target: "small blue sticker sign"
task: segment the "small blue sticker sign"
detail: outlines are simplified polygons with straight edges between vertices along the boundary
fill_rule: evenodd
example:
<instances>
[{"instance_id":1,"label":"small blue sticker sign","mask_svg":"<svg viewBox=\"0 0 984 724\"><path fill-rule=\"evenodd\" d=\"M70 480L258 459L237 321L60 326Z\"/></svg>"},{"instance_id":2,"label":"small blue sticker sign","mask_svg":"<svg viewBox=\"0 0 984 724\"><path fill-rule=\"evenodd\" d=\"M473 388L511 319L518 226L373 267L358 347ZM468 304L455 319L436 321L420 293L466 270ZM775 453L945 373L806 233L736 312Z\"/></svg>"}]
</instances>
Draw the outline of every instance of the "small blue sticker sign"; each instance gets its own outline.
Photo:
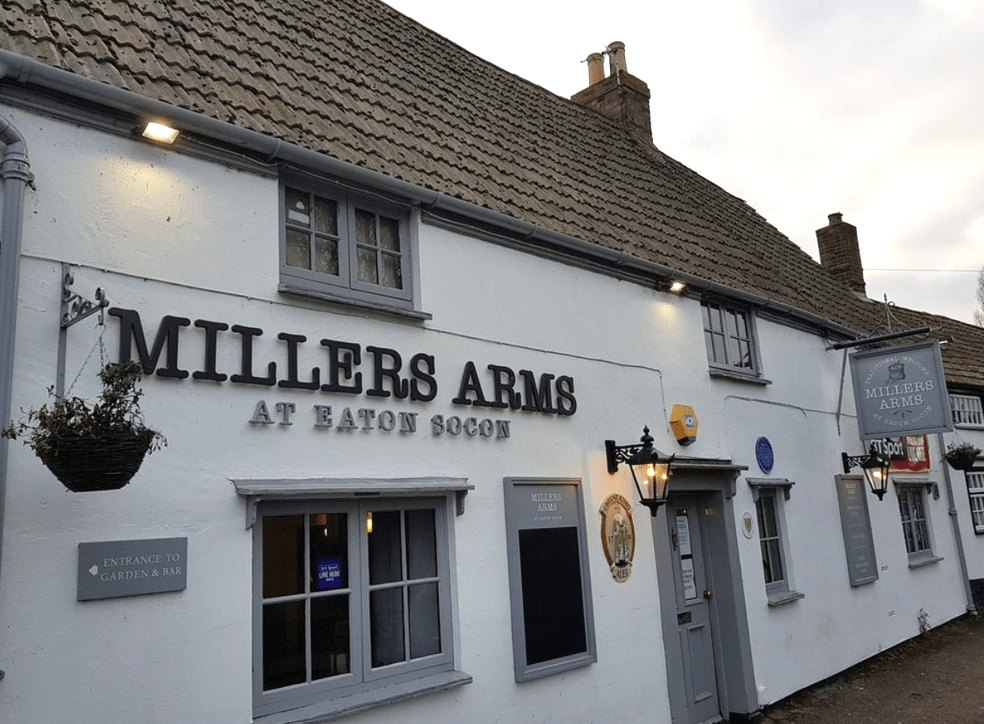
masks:
<instances>
[{"instance_id":1,"label":"small blue sticker sign","mask_svg":"<svg viewBox=\"0 0 984 724\"><path fill-rule=\"evenodd\" d=\"M755 447L756 459L761 470L767 474L771 473L774 466L774 453L770 441L765 437L760 437L756 440Z\"/></svg>"},{"instance_id":2,"label":"small blue sticker sign","mask_svg":"<svg viewBox=\"0 0 984 724\"><path fill-rule=\"evenodd\" d=\"M343 584L343 562L342 557L338 556L324 557L317 559L317 590L331 590L341 588Z\"/></svg>"}]
</instances>

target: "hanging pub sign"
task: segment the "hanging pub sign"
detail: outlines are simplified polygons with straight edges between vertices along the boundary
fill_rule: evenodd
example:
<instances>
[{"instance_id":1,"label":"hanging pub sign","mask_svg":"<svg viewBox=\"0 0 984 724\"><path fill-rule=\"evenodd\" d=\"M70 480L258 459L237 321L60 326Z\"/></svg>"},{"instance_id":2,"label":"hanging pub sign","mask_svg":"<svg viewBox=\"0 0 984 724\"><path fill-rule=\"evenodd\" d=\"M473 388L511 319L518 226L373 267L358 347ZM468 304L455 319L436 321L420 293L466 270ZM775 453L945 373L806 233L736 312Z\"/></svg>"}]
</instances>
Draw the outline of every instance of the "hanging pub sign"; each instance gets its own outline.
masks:
<instances>
[{"instance_id":1,"label":"hanging pub sign","mask_svg":"<svg viewBox=\"0 0 984 724\"><path fill-rule=\"evenodd\" d=\"M953 431L951 414L938 341L933 340L915 344L854 353L850 360L860 437L864 440Z\"/></svg>"}]
</instances>

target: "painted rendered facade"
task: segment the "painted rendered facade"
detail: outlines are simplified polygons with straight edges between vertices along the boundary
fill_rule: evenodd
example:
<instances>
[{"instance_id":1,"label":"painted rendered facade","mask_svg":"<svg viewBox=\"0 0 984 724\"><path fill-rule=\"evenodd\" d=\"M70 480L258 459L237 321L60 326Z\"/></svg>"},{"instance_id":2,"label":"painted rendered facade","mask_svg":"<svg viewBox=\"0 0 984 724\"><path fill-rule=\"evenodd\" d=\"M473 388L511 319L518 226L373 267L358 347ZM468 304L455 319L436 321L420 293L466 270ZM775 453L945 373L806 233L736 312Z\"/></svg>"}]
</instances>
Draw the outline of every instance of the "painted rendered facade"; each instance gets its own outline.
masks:
<instances>
[{"instance_id":1,"label":"painted rendered facade","mask_svg":"<svg viewBox=\"0 0 984 724\"><path fill-rule=\"evenodd\" d=\"M449 521L452 667L471 682L348 717L352 722L671 720L671 692L682 684L670 569L677 564L665 509L654 519L639 505L629 472L607 473L604 439L632 444L648 424L658 449L698 461L673 477L703 517L714 697L737 719L919 633L920 617L931 627L964 613L967 604L935 436L931 470L909 477L922 485L934 562L910 567L894 490L881 503L865 492L879 578L856 588L849 584L835 482L842 474L840 452L862 452L841 355L818 332L758 315L754 330L762 381L709 376L700 301L516 248L407 204L419 316L409 317L279 293L280 182L276 173L185 154L6 103L0 109L27 139L33 176L24 211L12 409L39 405L56 377L62 264L70 265L79 295L103 288L111 304L102 329L93 316L68 330L65 374L74 394L93 395L101 334L109 360L118 358L124 314L137 313L149 346L168 316L179 318L176 367L161 350L157 370L205 371L208 323L217 323L215 371L255 378L243 383L148 373L143 382L146 421L166 434L169 446L148 458L131 484L116 492L68 494L26 447L10 442L0 594L0 710L4 722L249 722L254 713L254 529L247 528L250 502L235 486L252 481L467 481L467 495L438 488ZM512 478L577 480L583 500L596 662L523 683L515 682L503 480ZM187 537L187 587L179 592L76 601L80 542ZM342 393L255 382L277 364L276 381L290 380L287 340L277 335L300 335L295 383L330 374L324 339L360 346L363 391ZM495 398L495 368L570 379L540 411L479 405L469 362L488 401ZM801 595L770 606L756 525L755 497L763 487L774 491L788 588ZM612 492L632 501L636 540L631 577L615 581L602 549L600 506ZM366 394L368 389L391 390L392 378L378 383L369 347L399 352L403 379L420 381L431 399ZM686 448L676 442L667 422L673 404L691 405L699 418L698 440ZM756 441L764 436L772 445L775 466L765 473L756 460ZM252 328L252 370L242 370L244 339L233 326ZM429 374L414 378L408 361L419 353L434 359ZM969 515L957 483L956 505L963 524ZM673 721L688 721L688 711L675 707ZM413 432L402 424L403 415L416 416ZM286 712L265 721L300 720Z\"/></svg>"}]
</instances>

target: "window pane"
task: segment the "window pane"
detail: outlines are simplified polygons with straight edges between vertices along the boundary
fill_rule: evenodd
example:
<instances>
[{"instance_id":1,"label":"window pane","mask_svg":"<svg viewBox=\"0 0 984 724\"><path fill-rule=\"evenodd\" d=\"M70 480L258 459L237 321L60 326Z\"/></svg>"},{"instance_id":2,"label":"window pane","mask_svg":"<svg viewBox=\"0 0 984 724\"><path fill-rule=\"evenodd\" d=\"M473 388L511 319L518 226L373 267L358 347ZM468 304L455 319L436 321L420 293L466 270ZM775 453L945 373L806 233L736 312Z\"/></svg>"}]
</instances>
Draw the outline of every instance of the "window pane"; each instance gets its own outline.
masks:
<instances>
[{"instance_id":1,"label":"window pane","mask_svg":"<svg viewBox=\"0 0 984 724\"><path fill-rule=\"evenodd\" d=\"M305 605L302 600L285 603L264 605L263 610L263 689L268 690L306 682L305 631Z\"/></svg>"},{"instance_id":2,"label":"window pane","mask_svg":"<svg viewBox=\"0 0 984 724\"><path fill-rule=\"evenodd\" d=\"M285 210L286 218L289 223L306 227L310 227L310 198L308 193L288 187L285 190Z\"/></svg>"},{"instance_id":3,"label":"window pane","mask_svg":"<svg viewBox=\"0 0 984 724\"><path fill-rule=\"evenodd\" d=\"M381 248L390 251L400 252L399 225L399 221L391 218L379 216L380 244Z\"/></svg>"},{"instance_id":4,"label":"window pane","mask_svg":"<svg viewBox=\"0 0 984 724\"><path fill-rule=\"evenodd\" d=\"M304 592L304 518L301 514L291 516L264 516L263 521L263 597L268 598Z\"/></svg>"},{"instance_id":5,"label":"window pane","mask_svg":"<svg viewBox=\"0 0 984 724\"><path fill-rule=\"evenodd\" d=\"M722 335L714 334L712 336L712 343L713 351L712 349L713 360L718 363L724 364L727 360L725 349L724 338Z\"/></svg>"},{"instance_id":6,"label":"window pane","mask_svg":"<svg viewBox=\"0 0 984 724\"><path fill-rule=\"evenodd\" d=\"M401 511L373 511L373 532L368 535L369 575L371 585L399 581L403 580L402 566L401 525Z\"/></svg>"},{"instance_id":7,"label":"window pane","mask_svg":"<svg viewBox=\"0 0 984 724\"><path fill-rule=\"evenodd\" d=\"M358 251L358 275L360 281L366 282L374 284L378 284L377 257L375 251L360 248Z\"/></svg>"},{"instance_id":8,"label":"window pane","mask_svg":"<svg viewBox=\"0 0 984 724\"><path fill-rule=\"evenodd\" d=\"M310 250L310 237L308 233L288 228L286 231L286 264L293 267L311 269Z\"/></svg>"},{"instance_id":9,"label":"window pane","mask_svg":"<svg viewBox=\"0 0 984 724\"><path fill-rule=\"evenodd\" d=\"M323 237L316 237L315 244L315 271L334 276L339 276L339 262L338 241L334 239Z\"/></svg>"},{"instance_id":10,"label":"window pane","mask_svg":"<svg viewBox=\"0 0 984 724\"><path fill-rule=\"evenodd\" d=\"M370 595L370 642L372 666L377 667L405 660L403 613L403 587L372 591Z\"/></svg>"},{"instance_id":11,"label":"window pane","mask_svg":"<svg viewBox=\"0 0 984 724\"><path fill-rule=\"evenodd\" d=\"M358 268L358 277L360 281L376 284L379 283L376 252L370 249L359 248L357 252Z\"/></svg>"},{"instance_id":12,"label":"window pane","mask_svg":"<svg viewBox=\"0 0 984 724\"><path fill-rule=\"evenodd\" d=\"M310 547L310 569L311 591L318 591L342 589L349 587L349 568L347 516L341 512L332 514L313 514L310 518L309 543Z\"/></svg>"},{"instance_id":13,"label":"window pane","mask_svg":"<svg viewBox=\"0 0 984 724\"><path fill-rule=\"evenodd\" d=\"M356 240L360 244L377 247L376 220L376 215L370 212L356 209Z\"/></svg>"},{"instance_id":14,"label":"window pane","mask_svg":"<svg viewBox=\"0 0 984 724\"><path fill-rule=\"evenodd\" d=\"M350 645L349 596L345 594L315 598L311 602L312 630L312 679L321 679L350 672Z\"/></svg>"},{"instance_id":15,"label":"window pane","mask_svg":"<svg viewBox=\"0 0 984 724\"><path fill-rule=\"evenodd\" d=\"M780 551L780 545L778 539L771 539L762 543L763 561L766 583L773 583L784 579Z\"/></svg>"},{"instance_id":16,"label":"window pane","mask_svg":"<svg viewBox=\"0 0 984 724\"><path fill-rule=\"evenodd\" d=\"M439 599L438 584L435 582L410 586L408 592L410 639L410 658L414 659L430 655L441 653Z\"/></svg>"},{"instance_id":17,"label":"window pane","mask_svg":"<svg viewBox=\"0 0 984 724\"><path fill-rule=\"evenodd\" d=\"M316 196L314 200L314 227L317 232L338 236L337 205L335 201Z\"/></svg>"},{"instance_id":18,"label":"window pane","mask_svg":"<svg viewBox=\"0 0 984 724\"><path fill-rule=\"evenodd\" d=\"M758 511L759 534L761 538L776 537L776 529L774 505L774 500L769 496L761 495L757 504Z\"/></svg>"},{"instance_id":19,"label":"window pane","mask_svg":"<svg viewBox=\"0 0 984 724\"><path fill-rule=\"evenodd\" d=\"M406 532L408 567L408 580L437 576L437 568L435 529L435 516L434 509L406 510Z\"/></svg>"},{"instance_id":20,"label":"window pane","mask_svg":"<svg viewBox=\"0 0 984 724\"><path fill-rule=\"evenodd\" d=\"M402 272L401 257L390 254L382 254L382 286L397 289L402 289Z\"/></svg>"}]
</instances>

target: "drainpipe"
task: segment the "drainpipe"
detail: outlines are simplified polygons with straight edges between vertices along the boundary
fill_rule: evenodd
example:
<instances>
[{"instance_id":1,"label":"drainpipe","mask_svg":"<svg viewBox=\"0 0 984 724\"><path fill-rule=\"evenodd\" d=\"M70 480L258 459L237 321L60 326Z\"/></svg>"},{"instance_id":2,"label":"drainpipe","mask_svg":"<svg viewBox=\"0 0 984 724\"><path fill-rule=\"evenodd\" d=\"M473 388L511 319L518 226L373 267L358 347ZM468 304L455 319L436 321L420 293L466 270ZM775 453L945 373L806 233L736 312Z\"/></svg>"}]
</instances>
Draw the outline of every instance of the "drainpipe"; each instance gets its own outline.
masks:
<instances>
[{"instance_id":1,"label":"drainpipe","mask_svg":"<svg viewBox=\"0 0 984 724\"><path fill-rule=\"evenodd\" d=\"M969 574L963 542L957 512L954 501L954 497L949 469L949 465L944 462L943 466L944 480L947 499L948 509L956 545L958 561L965 592L967 612L976 616L977 612L970 583ZM945 451L943 435L937 432L937 443L939 451Z\"/></svg>"},{"instance_id":2,"label":"drainpipe","mask_svg":"<svg viewBox=\"0 0 984 724\"><path fill-rule=\"evenodd\" d=\"M0 181L2 185L2 196L0 210L0 427L11 419L15 335L22 229L22 217L25 189L32 179L25 140L8 119L0 115L0 144L5 148L0 163ZM9 440L0 440L0 562L2 562L3 529L8 469ZM0 680L4 673L0 669Z\"/></svg>"}]
</instances>

